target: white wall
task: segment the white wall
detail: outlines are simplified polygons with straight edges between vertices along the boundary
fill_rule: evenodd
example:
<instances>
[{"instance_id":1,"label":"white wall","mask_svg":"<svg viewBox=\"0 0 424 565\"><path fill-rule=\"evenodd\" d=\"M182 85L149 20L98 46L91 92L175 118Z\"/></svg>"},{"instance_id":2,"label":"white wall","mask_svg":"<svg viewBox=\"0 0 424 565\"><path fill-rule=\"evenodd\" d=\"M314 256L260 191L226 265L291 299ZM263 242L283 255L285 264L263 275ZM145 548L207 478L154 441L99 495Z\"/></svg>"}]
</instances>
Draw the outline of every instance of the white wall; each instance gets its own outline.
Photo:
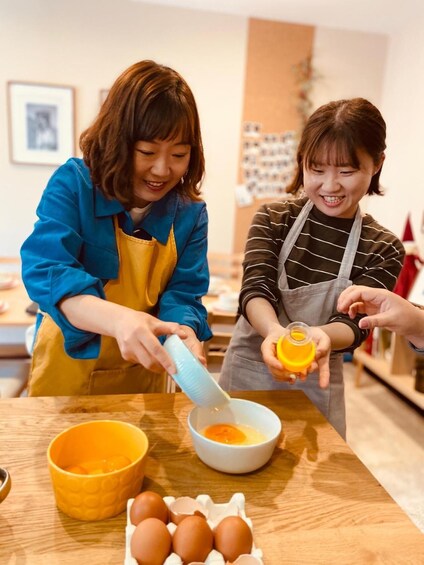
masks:
<instances>
[{"instance_id":1,"label":"white wall","mask_svg":"<svg viewBox=\"0 0 424 565\"><path fill-rule=\"evenodd\" d=\"M217 251L231 251L234 227L234 189L237 177L248 23L247 18L117 0L0 0L0 80L4 86L0 91L0 210L0 256L17 255L22 241L31 230L35 217L35 209L45 185L55 167L11 164L8 157L6 81L15 80L72 85L76 88L77 135L89 124L98 109L100 89L107 88L121 71L137 60L151 58L174 67L187 79L197 99L202 125L207 164L204 192L210 215L210 249ZM392 211L407 209L406 194L410 196L415 226L422 211L422 198L419 194L419 168L412 168L420 147L418 134L423 115L418 104L423 98L424 78L420 75L424 48L414 30L393 39L390 45L387 75L383 82L387 52L387 39L384 35L320 28L316 28L314 63L321 77L315 84L313 96L314 106L339 97L365 96L383 108L389 131L389 150L383 178L389 190L387 196L370 201L370 209L377 219L401 235L404 220Z\"/></svg>"},{"instance_id":2,"label":"white wall","mask_svg":"<svg viewBox=\"0 0 424 565\"><path fill-rule=\"evenodd\" d=\"M403 31L390 37L377 34L364 34L317 27L314 48L314 64L321 78L316 81L313 93L314 108L331 99L359 96L367 98L379 107L387 124L387 151L381 179L386 194L382 197L372 196L363 203L363 209L369 212L383 225L402 238L407 216L410 212L412 226L416 241L424 258L424 232L421 227L424 220L424 184L421 164L424 153L423 133L424 129L424 113L422 104L424 99L424 43L422 39L424 20L420 17L411 22Z\"/></svg>"},{"instance_id":3,"label":"white wall","mask_svg":"<svg viewBox=\"0 0 424 565\"><path fill-rule=\"evenodd\" d=\"M313 104L315 108L330 101L344 98L363 97L368 99L378 107L381 103L388 38L384 35L333 29L325 27L316 27L313 50L313 64L317 74L313 90Z\"/></svg>"},{"instance_id":4,"label":"white wall","mask_svg":"<svg viewBox=\"0 0 424 565\"><path fill-rule=\"evenodd\" d=\"M369 212L398 235L402 237L407 216L410 212L413 232L423 258L424 258L424 113L423 105L424 97L424 44L422 31L424 26L424 17L414 19L402 32L392 36L390 41L383 92L382 111L388 126L386 161L383 168L382 182L386 189L386 195L382 198L369 200Z\"/></svg>"},{"instance_id":5,"label":"white wall","mask_svg":"<svg viewBox=\"0 0 424 565\"><path fill-rule=\"evenodd\" d=\"M181 9L174 9L135 3L128 0L49 0L0 0L0 81L4 86L0 91L0 190L0 256L17 256L22 241L32 229L36 207L46 183L56 167L11 164L8 155L6 84L9 80L72 85L76 87L76 121L77 136L90 123L98 109L100 89L108 88L119 73L138 60L150 58L175 68L187 79L197 99L202 126L207 164L207 175L204 186L210 217L210 248L224 251L231 251L234 226L233 191L237 177L247 31L247 19L236 16L220 15Z\"/></svg>"}]
</instances>

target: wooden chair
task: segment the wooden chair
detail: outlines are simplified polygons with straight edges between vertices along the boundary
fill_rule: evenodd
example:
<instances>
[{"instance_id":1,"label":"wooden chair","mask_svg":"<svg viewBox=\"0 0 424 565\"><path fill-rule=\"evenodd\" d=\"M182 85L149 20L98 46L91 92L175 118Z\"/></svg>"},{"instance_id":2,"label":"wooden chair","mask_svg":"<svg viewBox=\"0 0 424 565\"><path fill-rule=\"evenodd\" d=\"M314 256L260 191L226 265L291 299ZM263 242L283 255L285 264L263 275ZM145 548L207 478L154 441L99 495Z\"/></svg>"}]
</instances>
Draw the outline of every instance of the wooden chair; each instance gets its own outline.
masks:
<instances>
[{"instance_id":1,"label":"wooden chair","mask_svg":"<svg viewBox=\"0 0 424 565\"><path fill-rule=\"evenodd\" d=\"M208 261L210 273L213 276L221 277L224 279L231 279L241 281L242 277L242 266L244 255L243 253L230 253L208 252Z\"/></svg>"},{"instance_id":2,"label":"wooden chair","mask_svg":"<svg viewBox=\"0 0 424 565\"><path fill-rule=\"evenodd\" d=\"M238 317L236 313L230 313L211 310L208 314L208 323L214 336L208 341L204 345L208 369L212 373L219 373L221 369L225 354L231 339L235 324Z\"/></svg>"},{"instance_id":3,"label":"wooden chair","mask_svg":"<svg viewBox=\"0 0 424 565\"><path fill-rule=\"evenodd\" d=\"M21 325L21 321L26 315L24 311L26 300L30 301L22 285L14 286L9 286L9 282L20 280L21 262L19 257L0 257L0 302L4 301L12 307L4 312L0 324L0 399L5 398L19 397L25 391L28 380L31 361L29 353L23 338L25 334L25 326ZM10 311L14 311L14 303L18 304L18 320L15 325L14 312L10 318Z\"/></svg>"},{"instance_id":4,"label":"wooden chair","mask_svg":"<svg viewBox=\"0 0 424 565\"><path fill-rule=\"evenodd\" d=\"M29 343L32 342L35 324L26 330L25 337L25 343L0 343L0 398L9 398L22 396L27 387L29 377L31 362L31 356Z\"/></svg>"},{"instance_id":5,"label":"wooden chair","mask_svg":"<svg viewBox=\"0 0 424 565\"><path fill-rule=\"evenodd\" d=\"M213 337L204 343L204 349L206 357L208 371L217 377L221 369L225 353L229 344L236 321L238 317L236 313L230 313L208 310L208 323L213 333ZM172 378L168 377L166 392L180 392L181 390Z\"/></svg>"},{"instance_id":6,"label":"wooden chair","mask_svg":"<svg viewBox=\"0 0 424 565\"><path fill-rule=\"evenodd\" d=\"M20 397L27 387L30 367L30 358L0 358L0 398Z\"/></svg>"}]
</instances>

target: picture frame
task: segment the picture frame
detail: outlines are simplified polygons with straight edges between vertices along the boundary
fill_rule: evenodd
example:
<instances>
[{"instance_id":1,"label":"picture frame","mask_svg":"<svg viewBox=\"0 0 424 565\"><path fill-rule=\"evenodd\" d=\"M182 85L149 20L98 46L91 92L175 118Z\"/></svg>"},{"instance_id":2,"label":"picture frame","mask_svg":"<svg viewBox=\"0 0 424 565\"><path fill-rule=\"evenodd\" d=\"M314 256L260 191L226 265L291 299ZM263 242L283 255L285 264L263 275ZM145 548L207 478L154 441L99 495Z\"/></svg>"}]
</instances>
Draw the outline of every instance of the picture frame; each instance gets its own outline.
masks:
<instances>
[{"instance_id":1,"label":"picture frame","mask_svg":"<svg viewBox=\"0 0 424 565\"><path fill-rule=\"evenodd\" d=\"M75 154L75 94L73 86L12 81L8 81L9 139L10 159L12 163L21 164L60 165Z\"/></svg>"},{"instance_id":2,"label":"picture frame","mask_svg":"<svg viewBox=\"0 0 424 565\"><path fill-rule=\"evenodd\" d=\"M408 301L412 303L421 307L424 307L424 267L421 267L417 274L411 289L408 296Z\"/></svg>"}]
</instances>

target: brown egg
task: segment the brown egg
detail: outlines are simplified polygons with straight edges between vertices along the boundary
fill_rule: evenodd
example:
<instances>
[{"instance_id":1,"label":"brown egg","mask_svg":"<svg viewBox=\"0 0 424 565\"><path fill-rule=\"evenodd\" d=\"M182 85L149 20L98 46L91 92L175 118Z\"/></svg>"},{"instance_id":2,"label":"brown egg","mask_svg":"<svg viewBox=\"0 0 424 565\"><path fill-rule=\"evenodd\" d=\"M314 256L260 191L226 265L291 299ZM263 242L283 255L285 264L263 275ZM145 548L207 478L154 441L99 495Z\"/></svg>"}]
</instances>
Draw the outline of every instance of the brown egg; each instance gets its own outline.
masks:
<instances>
[{"instance_id":1,"label":"brown egg","mask_svg":"<svg viewBox=\"0 0 424 565\"><path fill-rule=\"evenodd\" d=\"M146 518L137 525L131 538L130 547L132 556L134 557L139 565L162 565L166 558L171 553L172 537L163 521L156 518Z\"/></svg>"},{"instance_id":2,"label":"brown egg","mask_svg":"<svg viewBox=\"0 0 424 565\"><path fill-rule=\"evenodd\" d=\"M204 517L196 516L186 516L178 525L174 533L172 540L173 551L180 557L185 565L192 562L204 562L211 551L213 547L213 533Z\"/></svg>"},{"instance_id":3,"label":"brown egg","mask_svg":"<svg viewBox=\"0 0 424 565\"><path fill-rule=\"evenodd\" d=\"M135 498L130 509L130 520L132 524L137 526L142 520L153 517L157 518L166 524L168 521L168 508L162 497L157 493L150 491L144 491L135 497Z\"/></svg>"},{"instance_id":4,"label":"brown egg","mask_svg":"<svg viewBox=\"0 0 424 565\"><path fill-rule=\"evenodd\" d=\"M251 530L248 524L239 516L227 516L219 522L214 531L214 546L216 550L220 552L227 561L233 561L243 554L249 554L252 548L253 538Z\"/></svg>"}]
</instances>

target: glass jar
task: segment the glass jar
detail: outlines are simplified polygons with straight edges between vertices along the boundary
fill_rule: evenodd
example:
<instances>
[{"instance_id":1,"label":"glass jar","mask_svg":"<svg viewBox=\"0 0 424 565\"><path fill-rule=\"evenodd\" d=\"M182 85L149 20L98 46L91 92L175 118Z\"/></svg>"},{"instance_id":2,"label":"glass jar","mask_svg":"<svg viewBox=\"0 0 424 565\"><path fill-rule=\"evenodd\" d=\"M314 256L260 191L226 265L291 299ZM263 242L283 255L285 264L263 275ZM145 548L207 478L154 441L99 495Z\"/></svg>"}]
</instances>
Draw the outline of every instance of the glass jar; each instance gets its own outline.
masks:
<instances>
[{"instance_id":1,"label":"glass jar","mask_svg":"<svg viewBox=\"0 0 424 565\"><path fill-rule=\"evenodd\" d=\"M288 333L280 337L276 347L278 360L282 363L286 370L294 373L305 372L315 358L315 345L312 339L310 327L306 324L302 322L292 322L287 327Z\"/></svg>"}]
</instances>

